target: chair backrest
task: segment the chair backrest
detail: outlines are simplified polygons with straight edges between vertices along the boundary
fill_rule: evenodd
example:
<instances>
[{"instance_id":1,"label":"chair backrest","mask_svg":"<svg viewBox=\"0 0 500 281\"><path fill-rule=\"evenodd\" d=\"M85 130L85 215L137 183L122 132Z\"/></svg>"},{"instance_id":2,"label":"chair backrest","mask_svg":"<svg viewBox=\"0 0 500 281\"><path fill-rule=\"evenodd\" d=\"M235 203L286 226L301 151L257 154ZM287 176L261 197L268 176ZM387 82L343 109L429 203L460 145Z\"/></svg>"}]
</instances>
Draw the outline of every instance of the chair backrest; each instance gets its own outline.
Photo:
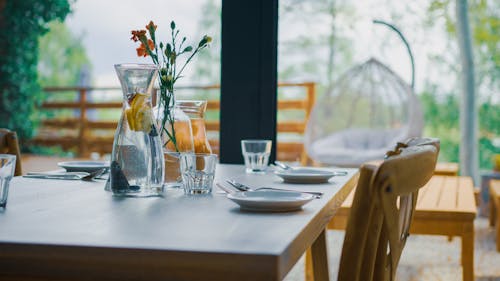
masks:
<instances>
[{"instance_id":1,"label":"chair backrest","mask_svg":"<svg viewBox=\"0 0 500 281\"><path fill-rule=\"evenodd\" d=\"M7 129L0 128L0 154L9 154L16 155L16 161L15 176L18 176L22 174L21 161L19 144L18 140L17 135L14 131L11 131Z\"/></svg>"},{"instance_id":2,"label":"chair backrest","mask_svg":"<svg viewBox=\"0 0 500 281\"><path fill-rule=\"evenodd\" d=\"M338 280L360 281L379 280L394 280L396 270L408 233L412 216L416 203L419 189L426 184L433 174L439 150L439 140L433 139L416 138L403 143L399 143L394 150L387 153L386 158L381 164L363 164L360 170L360 176L350 213L340 263Z\"/></svg>"}]
</instances>

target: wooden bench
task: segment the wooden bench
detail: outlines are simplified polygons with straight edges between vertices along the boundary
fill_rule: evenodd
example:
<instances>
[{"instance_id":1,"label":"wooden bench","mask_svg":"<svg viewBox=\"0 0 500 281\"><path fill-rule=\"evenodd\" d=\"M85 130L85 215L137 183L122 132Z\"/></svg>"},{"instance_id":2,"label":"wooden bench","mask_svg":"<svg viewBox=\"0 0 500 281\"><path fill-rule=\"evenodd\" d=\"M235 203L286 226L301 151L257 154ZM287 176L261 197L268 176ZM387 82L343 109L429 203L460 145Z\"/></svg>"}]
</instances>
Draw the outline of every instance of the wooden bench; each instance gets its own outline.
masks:
<instances>
[{"instance_id":1,"label":"wooden bench","mask_svg":"<svg viewBox=\"0 0 500 281\"><path fill-rule=\"evenodd\" d=\"M462 249L461 260L463 268L463 281L474 281L474 219L476 215L476 208L474 200L474 191L472 179L468 177L446 176L441 176L435 175L431 179L420 191L410 231L410 233L415 234L441 235L448 236L457 236L461 237L461 245ZM345 229L347 222L351 205L353 200L354 192L351 192L333 219L329 224L329 229Z\"/></svg>"},{"instance_id":2,"label":"wooden bench","mask_svg":"<svg viewBox=\"0 0 500 281\"><path fill-rule=\"evenodd\" d=\"M436 175L453 176L457 176L458 174L459 167L458 163L448 162L438 162L436 165L436 166L434 174Z\"/></svg>"},{"instance_id":3,"label":"wooden bench","mask_svg":"<svg viewBox=\"0 0 500 281\"><path fill-rule=\"evenodd\" d=\"M490 180L490 196L489 200L490 204L490 213L489 220L490 226L495 226L496 230L496 248L499 253L500 251L500 180Z\"/></svg>"}]
</instances>

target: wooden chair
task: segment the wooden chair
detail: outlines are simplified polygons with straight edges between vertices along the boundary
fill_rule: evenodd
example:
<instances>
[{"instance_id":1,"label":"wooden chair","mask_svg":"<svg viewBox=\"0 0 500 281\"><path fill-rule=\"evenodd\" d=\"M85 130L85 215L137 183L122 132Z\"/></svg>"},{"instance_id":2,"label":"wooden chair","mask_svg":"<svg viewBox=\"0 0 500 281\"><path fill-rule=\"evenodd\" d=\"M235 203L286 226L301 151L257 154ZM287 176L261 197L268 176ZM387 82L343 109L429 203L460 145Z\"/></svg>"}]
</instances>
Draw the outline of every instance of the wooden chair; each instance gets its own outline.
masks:
<instances>
[{"instance_id":1,"label":"wooden chair","mask_svg":"<svg viewBox=\"0 0 500 281\"><path fill-rule=\"evenodd\" d=\"M373 164L364 164L360 169L360 176L349 218L340 263L338 280L360 281L373 280L394 280L397 266L408 235L413 212L417 201L419 188L425 185L432 176L434 171L439 150L439 141L435 139L425 139L417 138L404 143L399 143L395 150L387 153L385 161L379 165Z\"/></svg>"},{"instance_id":2,"label":"wooden chair","mask_svg":"<svg viewBox=\"0 0 500 281\"><path fill-rule=\"evenodd\" d=\"M15 176L19 176L22 174L21 161L19 144L18 140L17 135L14 131L11 131L7 129L0 128L0 154L9 154L16 155L16 161Z\"/></svg>"}]
</instances>

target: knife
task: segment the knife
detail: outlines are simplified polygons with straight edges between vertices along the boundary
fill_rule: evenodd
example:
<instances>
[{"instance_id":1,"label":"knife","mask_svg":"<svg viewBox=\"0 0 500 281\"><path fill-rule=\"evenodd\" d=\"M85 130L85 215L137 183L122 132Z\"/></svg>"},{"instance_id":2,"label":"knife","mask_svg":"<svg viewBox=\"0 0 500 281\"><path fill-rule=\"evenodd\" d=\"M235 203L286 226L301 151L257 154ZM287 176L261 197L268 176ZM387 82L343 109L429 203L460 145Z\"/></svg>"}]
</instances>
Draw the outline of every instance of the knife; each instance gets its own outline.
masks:
<instances>
[{"instance_id":1,"label":"knife","mask_svg":"<svg viewBox=\"0 0 500 281\"><path fill-rule=\"evenodd\" d=\"M79 180L83 178L84 177L89 175L89 173L83 172L76 172L56 173L43 173L31 172L26 175L22 177L31 178L52 179L73 180Z\"/></svg>"}]
</instances>

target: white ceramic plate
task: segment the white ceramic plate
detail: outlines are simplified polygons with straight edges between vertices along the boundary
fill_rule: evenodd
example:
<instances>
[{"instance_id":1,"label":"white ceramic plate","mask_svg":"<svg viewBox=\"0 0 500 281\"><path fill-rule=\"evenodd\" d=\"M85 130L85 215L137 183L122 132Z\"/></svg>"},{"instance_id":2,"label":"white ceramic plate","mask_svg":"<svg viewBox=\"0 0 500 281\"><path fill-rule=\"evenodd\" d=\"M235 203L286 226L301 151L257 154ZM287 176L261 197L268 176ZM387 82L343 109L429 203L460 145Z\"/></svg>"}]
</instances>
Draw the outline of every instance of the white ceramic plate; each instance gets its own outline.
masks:
<instances>
[{"instance_id":1,"label":"white ceramic plate","mask_svg":"<svg viewBox=\"0 0 500 281\"><path fill-rule=\"evenodd\" d=\"M272 191L268 190L266 191L255 191L237 192L226 195L228 198L238 204L242 210L248 211L269 212L283 212L300 210L303 205L314 199L314 195L299 192L279 191Z\"/></svg>"},{"instance_id":2,"label":"white ceramic plate","mask_svg":"<svg viewBox=\"0 0 500 281\"><path fill-rule=\"evenodd\" d=\"M302 167L300 168L295 168L287 170L275 171L275 174L280 177L283 178L284 182L289 183L312 184L322 183L326 183L332 177L338 175L345 175L346 173L339 172L335 172L330 170L315 168L310 168Z\"/></svg>"},{"instance_id":3,"label":"white ceramic plate","mask_svg":"<svg viewBox=\"0 0 500 281\"><path fill-rule=\"evenodd\" d=\"M59 162L58 165L59 166L65 169L69 172L86 172L90 173L97 170L104 168L109 168L109 162L105 161L68 161L66 162Z\"/></svg>"}]
</instances>

